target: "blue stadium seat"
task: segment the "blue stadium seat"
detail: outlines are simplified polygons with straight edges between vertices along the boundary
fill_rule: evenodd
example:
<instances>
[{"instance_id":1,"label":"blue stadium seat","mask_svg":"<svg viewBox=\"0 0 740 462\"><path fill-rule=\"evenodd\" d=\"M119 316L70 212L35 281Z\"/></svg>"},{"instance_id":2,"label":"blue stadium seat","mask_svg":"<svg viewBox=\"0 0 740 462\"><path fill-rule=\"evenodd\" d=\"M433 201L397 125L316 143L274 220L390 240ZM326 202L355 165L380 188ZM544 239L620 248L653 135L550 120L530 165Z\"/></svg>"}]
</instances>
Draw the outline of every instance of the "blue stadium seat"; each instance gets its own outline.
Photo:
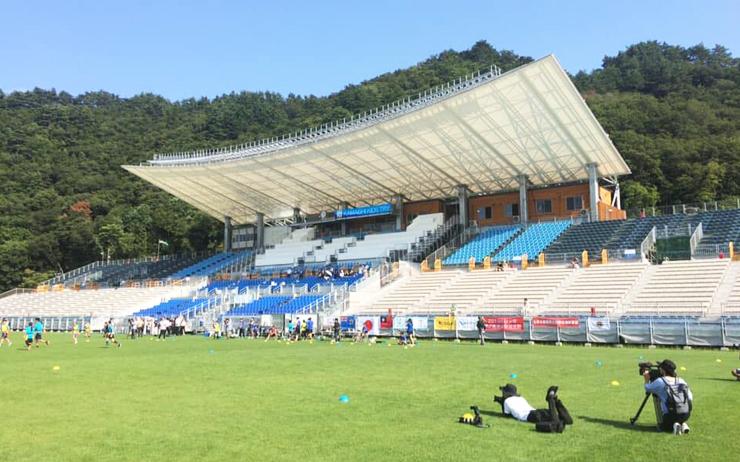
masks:
<instances>
[{"instance_id":1,"label":"blue stadium seat","mask_svg":"<svg viewBox=\"0 0 740 462\"><path fill-rule=\"evenodd\" d=\"M171 279L182 279L187 277L210 276L215 274L249 254L249 250L244 252L229 252L219 253L175 273L170 276Z\"/></svg>"},{"instance_id":2,"label":"blue stadium seat","mask_svg":"<svg viewBox=\"0 0 740 462\"><path fill-rule=\"evenodd\" d=\"M508 261L512 260L516 257L526 254L530 260L534 260L545 248L571 225L570 221L566 220L533 224L529 226L502 249L494 255L493 260L497 262Z\"/></svg>"},{"instance_id":3,"label":"blue stadium seat","mask_svg":"<svg viewBox=\"0 0 740 462\"><path fill-rule=\"evenodd\" d=\"M496 251L499 247L518 233L522 228L518 226L503 226L490 228L482 232L444 260L444 265L463 265L468 263L470 257L475 257L476 262L481 262L485 257L490 255Z\"/></svg>"}]
</instances>

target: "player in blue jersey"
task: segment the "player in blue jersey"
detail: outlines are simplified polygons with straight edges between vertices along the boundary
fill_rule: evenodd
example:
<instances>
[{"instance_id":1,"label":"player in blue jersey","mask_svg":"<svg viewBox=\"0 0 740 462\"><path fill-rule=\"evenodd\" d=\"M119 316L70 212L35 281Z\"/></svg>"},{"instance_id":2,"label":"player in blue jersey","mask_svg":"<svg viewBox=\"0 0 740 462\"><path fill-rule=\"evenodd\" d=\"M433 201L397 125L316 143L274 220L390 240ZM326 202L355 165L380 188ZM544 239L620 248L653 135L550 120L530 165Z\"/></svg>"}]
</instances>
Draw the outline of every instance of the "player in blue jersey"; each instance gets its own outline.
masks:
<instances>
[{"instance_id":1,"label":"player in blue jersey","mask_svg":"<svg viewBox=\"0 0 740 462\"><path fill-rule=\"evenodd\" d=\"M307 322L307 335L310 340L313 340L314 336L314 323L310 316Z\"/></svg>"},{"instance_id":2,"label":"player in blue jersey","mask_svg":"<svg viewBox=\"0 0 740 462\"><path fill-rule=\"evenodd\" d=\"M409 318L406 323L406 332L408 340L408 341L411 345L415 345L416 341L413 322L411 318Z\"/></svg>"},{"instance_id":3,"label":"player in blue jersey","mask_svg":"<svg viewBox=\"0 0 740 462\"><path fill-rule=\"evenodd\" d=\"M28 351L31 351L34 340L35 334L34 326L33 322L29 322L25 329L25 336L26 334L25 344L26 346Z\"/></svg>"},{"instance_id":4,"label":"player in blue jersey","mask_svg":"<svg viewBox=\"0 0 740 462\"><path fill-rule=\"evenodd\" d=\"M35 346L38 348L43 341L48 347L49 343L48 340L43 339L44 325L40 318L35 318L35 322L33 326Z\"/></svg>"}]
</instances>

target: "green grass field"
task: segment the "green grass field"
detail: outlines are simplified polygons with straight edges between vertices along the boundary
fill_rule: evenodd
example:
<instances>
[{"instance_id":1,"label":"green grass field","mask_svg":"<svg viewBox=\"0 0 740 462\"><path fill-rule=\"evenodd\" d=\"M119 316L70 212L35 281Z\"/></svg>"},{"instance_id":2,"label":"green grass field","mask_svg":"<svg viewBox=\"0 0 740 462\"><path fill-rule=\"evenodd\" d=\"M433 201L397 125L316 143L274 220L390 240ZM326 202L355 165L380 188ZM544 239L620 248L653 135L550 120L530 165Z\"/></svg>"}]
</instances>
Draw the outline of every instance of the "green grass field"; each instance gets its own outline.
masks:
<instances>
[{"instance_id":1,"label":"green grass field","mask_svg":"<svg viewBox=\"0 0 740 462\"><path fill-rule=\"evenodd\" d=\"M193 336L158 342L146 339L124 342L122 349L106 348L97 334L91 342L73 346L69 335L50 335L51 346L22 352L20 335L15 334L13 348L0 347L2 414L0 425L0 451L16 460L133 460L564 460L725 460L740 452L738 400L740 384L733 381L728 369L738 366L737 352L608 347L503 345L422 341L418 348L327 342L291 344L244 340L215 341ZM636 372L640 358L654 360L668 357L687 370L681 373L693 389L695 402L690 435L678 437L655 432L653 408L648 408L634 429L627 424L643 398L642 379ZM490 399L505 382L513 382L534 407L545 407L544 395L548 385L560 385L560 395L576 421L561 435L535 433L533 426L498 416L499 407ZM473 404L480 405L491 428L479 429L455 422ZM351 399L346 405L337 399L344 393Z\"/></svg>"}]
</instances>

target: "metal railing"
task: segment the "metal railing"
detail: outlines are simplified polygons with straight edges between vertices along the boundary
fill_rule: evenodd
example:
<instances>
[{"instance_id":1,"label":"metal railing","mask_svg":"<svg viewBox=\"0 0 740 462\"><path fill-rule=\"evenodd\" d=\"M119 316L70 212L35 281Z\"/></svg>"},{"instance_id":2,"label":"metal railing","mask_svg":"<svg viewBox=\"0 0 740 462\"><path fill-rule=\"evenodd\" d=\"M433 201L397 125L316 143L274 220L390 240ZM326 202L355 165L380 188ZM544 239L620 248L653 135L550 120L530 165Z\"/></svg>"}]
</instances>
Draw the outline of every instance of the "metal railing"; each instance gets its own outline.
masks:
<instances>
[{"instance_id":1,"label":"metal railing","mask_svg":"<svg viewBox=\"0 0 740 462\"><path fill-rule=\"evenodd\" d=\"M465 229L459 234L450 240L448 243L441 247L425 258L430 268L432 268L436 259L444 260L448 256L456 251L479 233L481 230L475 222L473 225Z\"/></svg>"},{"instance_id":2,"label":"metal railing","mask_svg":"<svg viewBox=\"0 0 740 462\"><path fill-rule=\"evenodd\" d=\"M717 201L701 202L656 206L641 208L640 207L634 208L633 207L626 209L628 218L635 218L645 216L658 216L682 214L693 214L701 212L725 210L740 209L740 197L732 197L726 199Z\"/></svg>"},{"instance_id":3,"label":"metal railing","mask_svg":"<svg viewBox=\"0 0 740 462\"><path fill-rule=\"evenodd\" d=\"M703 237L703 224L699 223L697 227L696 227L691 235L689 242L690 249L690 253L692 257L695 255L698 244Z\"/></svg>"},{"instance_id":4,"label":"metal railing","mask_svg":"<svg viewBox=\"0 0 740 462\"><path fill-rule=\"evenodd\" d=\"M240 145L220 148L182 152L155 154L148 164L154 166L168 166L201 164L247 158L315 142L347 133L354 132L426 107L489 82L502 75L502 70L493 64L487 71L474 73L424 91L415 96L410 96L358 115L352 115L349 120L335 121L280 137L274 137Z\"/></svg>"},{"instance_id":5,"label":"metal railing","mask_svg":"<svg viewBox=\"0 0 740 462\"><path fill-rule=\"evenodd\" d=\"M721 316L740 316L740 302L726 302L721 305Z\"/></svg>"},{"instance_id":6,"label":"metal railing","mask_svg":"<svg viewBox=\"0 0 740 462\"><path fill-rule=\"evenodd\" d=\"M634 303L621 305L622 314L627 315L640 315L646 313L660 313L663 315L675 314L680 315L705 316L708 312L709 308L709 304L705 303L679 303L675 302L667 303L657 302L655 303Z\"/></svg>"},{"instance_id":7,"label":"metal railing","mask_svg":"<svg viewBox=\"0 0 740 462\"><path fill-rule=\"evenodd\" d=\"M640 250L641 258L647 260L650 253L654 250L657 239L657 231L654 225L648 234L640 244Z\"/></svg>"},{"instance_id":8,"label":"metal railing","mask_svg":"<svg viewBox=\"0 0 740 462\"><path fill-rule=\"evenodd\" d=\"M692 254L692 258L698 259L717 258L729 258L729 243L719 244L707 244L699 243L696 247Z\"/></svg>"},{"instance_id":9,"label":"metal railing","mask_svg":"<svg viewBox=\"0 0 740 462\"><path fill-rule=\"evenodd\" d=\"M9 290L0 294L0 298L3 298L11 296L21 294L34 293L37 291L34 289L19 288L15 288L10 290Z\"/></svg>"},{"instance_id":10,"label":"metal railing","mask_svg":"<svg viewBox=\"0 0 740 462\"><path fill-rule=\"evenodd\" d=\"M102 270L131 265L137 265L178 260L188 258L203 258L213 255L213 252L206 251L181 254L174 254L155 256L149 256L137 258L125 259L121 259L106 261L102 260L93 262L73 270L56 275L55 277L41 283L38 285L53 285L61 283L84 283L90 281L94 281L98 278L102 277Z\"/></svg>"},{"instance_id":11,"label":"metal railing","mask_svg":"<svg viewBox=\"0 0 740 462\"><path fill-rule=\"evenodd\" d=\"M409 246L407 257L409 261L413 261L422 256L427 250L430 244L433 244L460 225L458 215L454 215L449 218L429 235L419 237L415 243Z\"/></svg>"}]
</instances>

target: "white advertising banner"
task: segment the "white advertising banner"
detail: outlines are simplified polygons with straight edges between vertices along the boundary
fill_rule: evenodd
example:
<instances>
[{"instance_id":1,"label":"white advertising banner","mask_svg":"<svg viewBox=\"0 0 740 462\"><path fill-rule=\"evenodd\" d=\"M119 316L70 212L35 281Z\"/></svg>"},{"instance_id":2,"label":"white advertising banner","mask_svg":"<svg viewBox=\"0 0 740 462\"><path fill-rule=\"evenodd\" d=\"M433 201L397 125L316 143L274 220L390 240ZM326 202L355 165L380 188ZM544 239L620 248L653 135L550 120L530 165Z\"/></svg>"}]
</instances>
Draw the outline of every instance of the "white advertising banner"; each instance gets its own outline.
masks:
<instances>
[{"instance_id":1,"label":"white advertising banner","mask_svg":"<svg viewBox=\"0 0 740 462\"><path fill-rule=\"evenodd\" d=\"M457 317L456 319L457 331L477 331L477 326L476 328L478 318L474 316L465 316L461 317Z\"/></svg>"},{"instance_id":2,"label":"white advertising banner","mask_svg":"<svg viewBox=\"0 0 740 462\"><path fill-rule=\"evenodd\" d=\"M356 328L358 331L361 330L363 325L367 327L368 335L378 335L380 327L380 316L357 316L356 321Z\"/></svg>"}]
</instances>

